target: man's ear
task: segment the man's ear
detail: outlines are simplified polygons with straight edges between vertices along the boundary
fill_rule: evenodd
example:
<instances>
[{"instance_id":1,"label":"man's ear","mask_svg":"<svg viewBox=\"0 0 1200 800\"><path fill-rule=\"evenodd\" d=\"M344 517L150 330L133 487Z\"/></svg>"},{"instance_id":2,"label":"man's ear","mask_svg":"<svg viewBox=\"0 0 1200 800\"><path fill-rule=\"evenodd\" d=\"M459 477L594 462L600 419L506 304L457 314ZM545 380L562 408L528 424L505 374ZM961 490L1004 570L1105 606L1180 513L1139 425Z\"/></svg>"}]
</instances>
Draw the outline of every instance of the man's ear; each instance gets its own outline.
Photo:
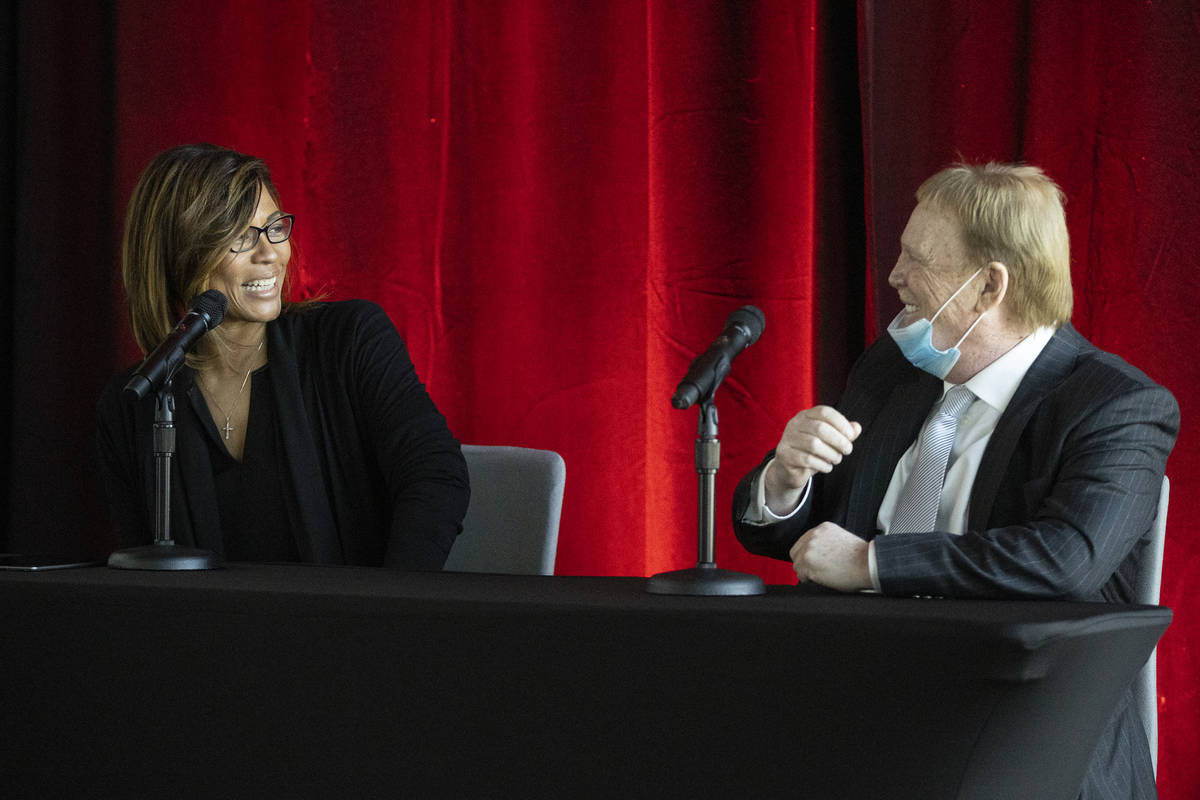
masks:
<instances>
[{"instance_id":1,"label":"man's ear","mask_svg":"<svg viewBox=\"0 0 1200 800\"><path fill-rule=\"evenodd\" d=\"M994 309L1002 303L1006 295L1009 284L1009 272L1007 266L1001 262L992 261L985 266L981 274L984 279L984 285L976 305L976 311L980 313Z\"/></svg>"}]
</instances>

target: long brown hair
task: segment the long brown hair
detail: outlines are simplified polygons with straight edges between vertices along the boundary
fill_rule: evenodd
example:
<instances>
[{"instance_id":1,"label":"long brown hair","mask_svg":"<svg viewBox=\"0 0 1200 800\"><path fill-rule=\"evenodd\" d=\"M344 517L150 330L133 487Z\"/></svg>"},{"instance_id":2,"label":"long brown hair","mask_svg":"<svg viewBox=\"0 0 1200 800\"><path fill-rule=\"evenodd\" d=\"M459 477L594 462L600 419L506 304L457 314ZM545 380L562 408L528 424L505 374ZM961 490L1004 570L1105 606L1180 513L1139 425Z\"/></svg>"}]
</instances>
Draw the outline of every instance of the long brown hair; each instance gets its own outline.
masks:
<instances>
[{"instance_id":1,"label":"long brown hair","mask_svg":"<svg viewBox=\"0 0 1200 800\"><path fill-rule=\"evenodd\" d=\"M133 333L144 354L169 334L191 299L200 293L227 253L234 238L246 230L257 208L261 191L267 191L278 205L279 198L266 164L258 158L212 144L192 144L170 148L154 158L142 174L132 194L128 208L122 248L122 275L129 302ZM287 296L287 278L282 292Z\"/></svg>"}]
</instances>

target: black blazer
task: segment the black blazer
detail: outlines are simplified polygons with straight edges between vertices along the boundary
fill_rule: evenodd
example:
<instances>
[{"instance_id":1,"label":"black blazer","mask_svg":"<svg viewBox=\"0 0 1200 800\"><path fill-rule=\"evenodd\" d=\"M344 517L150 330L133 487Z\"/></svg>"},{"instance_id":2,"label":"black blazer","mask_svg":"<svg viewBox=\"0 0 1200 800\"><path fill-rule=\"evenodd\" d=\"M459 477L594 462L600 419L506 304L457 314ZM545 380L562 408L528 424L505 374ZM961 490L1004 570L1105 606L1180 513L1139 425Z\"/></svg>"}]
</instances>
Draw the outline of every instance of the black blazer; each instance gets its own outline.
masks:
<instances>
[{"instance_id":1,"label":"black blazer","mask_svg":"<svg viewBox=\"0 0 1200 800\"><path fill-rule=\"evenodd\" d=\"M366 301L345 301L285 313L266 327L276 417L282 443L281 464L291 527L303 562L386 566L414 569L440 569L461 527L469 497L467 472L461 449L418 378L405 346L382 308ZM151 444L154 397L134 405L120 395L131 370L111 381L98 403L97 446L118 547L149 543L153 537L154 468ZM172 538L181 544L223 552L211 464L198 420L186 410L189 394L198 392L191 369L183 367L175 378L177 450L172 477Z\"/></svg>"},{"instance_id":2,"label":"black blazer","mask_svg":"<svg viewBox=\"0 0 1200 800\"><path fill-rule=\"evenodd\" d=\"M888 594L972 597L1033 597L1132 602L1133 575L1155 517L1161 482L1179 427L1179 409L1171 394L1125 362L1092 346L1069 325L1056 332L1027 373L991 437L972 488L967 531L962 536L938 532L880 537L875 542L881 587ZM897 462L915 439L941 389L942 381L908 364L890 337L882 337L855 363L838 410L864 427L852 453L831 474L815 476L808 505L787 521L759 527L740 522L750 502L750 485L774 452L741 481L734 495L733 516L737 537L749 551L788 561L788 549L804 531L825 520L834 522L868 540L875 538L877 514Z\"/></svg>"},{"instance_id":3,"label":"black blazer","mask_svg":"<svg viewBox=\"0 0 1200 800\"><path fill-rule=\"evenodd\" d=\"M910 365L888 335L877 340L855 364L837 409L864 428L851 453L831 474L815 476L807 505L786 521L760 527L741 522L750 501L750 486L774 452L740 482L733 499L735 535L750 552L790 561L787 551L800 535L822 521L831 521L875 544L880 585L887 594L968 597L1051 598L1132 603L1135 575L1156 514L1162 476L1179 428L1179 407L1169 392L1114 355L1098 350L1068 325L1057 331L1028 371L990 438L971 492L967 530L961 535L936 532L875 537L877 514L897 462L916 437L942 387L942 381ZM1082 797L1154 797L1154 780L1143 730L1127 700L1117 711L1090 766Z\"/></svg>"}]
</instances>

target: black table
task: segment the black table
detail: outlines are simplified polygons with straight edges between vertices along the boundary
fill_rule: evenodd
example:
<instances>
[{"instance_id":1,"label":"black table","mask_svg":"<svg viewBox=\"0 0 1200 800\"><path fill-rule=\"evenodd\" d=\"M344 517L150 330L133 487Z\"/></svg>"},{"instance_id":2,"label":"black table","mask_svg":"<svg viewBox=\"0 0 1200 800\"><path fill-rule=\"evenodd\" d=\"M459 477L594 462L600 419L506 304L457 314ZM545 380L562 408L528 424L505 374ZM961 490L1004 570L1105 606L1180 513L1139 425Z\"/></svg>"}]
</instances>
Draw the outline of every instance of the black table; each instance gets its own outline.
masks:
<instances>
[{"instance_id":1,"label":"black table","mask_svg":"<svg viewBox=\"0 0 1200 800\"><path fill-rule=\"evenodd\" d=\"M1169 609L1079 603L954 601L808 594L786 586L749 598L691 598L648 595L642 579L421 574L354 568L237 565L207 573L152 573L89 568L57 572L0 574L2 720L0 791L7 797L542 797L1074 798L1095 741L1170 619Z\"/></svg>"}]
</instances>

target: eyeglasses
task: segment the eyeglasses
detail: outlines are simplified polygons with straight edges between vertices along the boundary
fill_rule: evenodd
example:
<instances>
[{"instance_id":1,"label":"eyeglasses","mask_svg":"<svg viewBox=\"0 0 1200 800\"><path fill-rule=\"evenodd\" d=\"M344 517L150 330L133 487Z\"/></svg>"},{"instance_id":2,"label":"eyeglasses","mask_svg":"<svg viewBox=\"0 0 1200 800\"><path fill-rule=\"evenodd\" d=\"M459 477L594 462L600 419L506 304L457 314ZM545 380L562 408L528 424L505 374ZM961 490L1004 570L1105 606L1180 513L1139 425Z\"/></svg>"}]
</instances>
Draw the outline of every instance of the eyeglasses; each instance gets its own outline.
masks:
<instances>
[{"instance_id":1,"label":"eyeglasses","mask_svg":"<svg viewBox=\"0 0 1200 800\"><path fill-rule=\"evenodd\" d=\"M267 227L263 228L250 225L247 230L235 239L230 249L233 253L240 253L254 249L258 244L260 235L265 234L268 241L274 244L279 244L285 241L290 237L293 227L295 217L291 213L280 217L270 223Z\"/></svg>"}]
</instances>

